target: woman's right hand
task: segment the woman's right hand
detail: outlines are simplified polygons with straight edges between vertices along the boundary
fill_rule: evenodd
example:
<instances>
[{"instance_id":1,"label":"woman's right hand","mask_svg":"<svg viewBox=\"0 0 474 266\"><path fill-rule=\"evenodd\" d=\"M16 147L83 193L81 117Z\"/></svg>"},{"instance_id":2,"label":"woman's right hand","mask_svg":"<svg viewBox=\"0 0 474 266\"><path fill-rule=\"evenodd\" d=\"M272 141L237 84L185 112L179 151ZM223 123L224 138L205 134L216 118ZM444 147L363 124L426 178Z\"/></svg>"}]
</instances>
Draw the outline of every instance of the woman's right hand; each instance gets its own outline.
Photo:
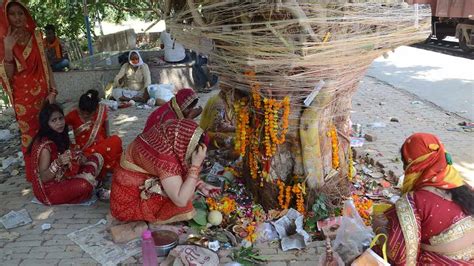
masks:
<instances>
[{"instance_id":1,"label":"woman's right hand","mask_svg":"<svg viewBox=\"0 0 474 266\"><path fill-rule=\"evenodd\" d=\"M16 29L12 31L10 26L8 29L8 32L4 39L4 46L6 51L11 51L17 42L20 37L19 31Z\"/></svg>"},{"instance_id":2,"label":"woman's right hand","mask_svg":"<svg viewBox=\"0 0 474 266\"><path fill-rule=\"evenodd\" d=\"M196 148L194 152L192 154L191 161L191 165L200 167L202 164L206 156L207 148L205 144L200 143Z\"/></svg>"}]
</instances>

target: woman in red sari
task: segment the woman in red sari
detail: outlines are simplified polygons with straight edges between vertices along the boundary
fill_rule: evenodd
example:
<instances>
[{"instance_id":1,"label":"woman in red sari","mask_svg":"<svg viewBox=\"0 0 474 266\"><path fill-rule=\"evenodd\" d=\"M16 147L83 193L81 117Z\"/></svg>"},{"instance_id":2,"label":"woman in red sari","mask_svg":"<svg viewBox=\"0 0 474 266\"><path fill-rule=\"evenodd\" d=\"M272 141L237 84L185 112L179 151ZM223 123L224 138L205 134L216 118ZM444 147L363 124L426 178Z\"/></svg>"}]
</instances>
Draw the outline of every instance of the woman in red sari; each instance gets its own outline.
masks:
<instances>
[{"instance_id":1,"label":"woman in red sari","mask_svg":"<svg viewBox=\"0 0 474 266\"><path fill-rule=\"evenodd\" d=\"M197 189L207 196L218 193L218 189L201 181L198 176L204 159L206 155L206 146L202 143L203 131L194 121L186 119L169 121L159 127L155 126L138 136L128 147L121 160L120 165L113 175L112 182L110 203L112 215L120 221L135 221L142 220L162 224L188 220L194 216L195 212L192 203L195 190Z\"/></svg>"},{"instance_id":2,"label":"woman in red sari","mask_svg":"<svg viewBox=\"0 0 474 266\"><path fill-rule=\"evenodd\" d=\"M79 108L73 110L66 115L66 123L73 128L77 148L83 151L87 155L89 155L97 152L103 156L104 160L104 167L101 176L103 176L107 171L111 171L118 165L122 151L122 140L116 135L109 136L109 127L107 113L107 106L100 104L99 94L97 90L89 90L79 98Z\"/></svg>"},{"instance_id":3,"label":"woman in red sari","mask_svg":"<svg viewBox=\"0 0 474 266\"><path fill-rule=\"evenodd\" d=\"M202 110L202 107L196 107L198 101L198 97L197 93L193 90L188 88L183 89L179 90L175 97L165 104L159 107L158 109L151 113L146 122L143 132L147 131L151 128L156 125L158 126L171 119L182 119L184 118L193 119L201 114Z\"/></svg>"},{"instance_id":4,"label":"woman in red sari","mask_svg":"<svg viewBox=\"0 0 474 266\"><path fill-rule=\"evenodd\" d=\"M48 104L43 108L39 114L39 120L40 128L28 150L31 155L31 167L33 192L37 199L44 204L48 205L80 203L87 200L91 197L94 188L97 183L96 179L101 170L103 160L101 155L97 153L92 154L86 157L80 152L74 152L69 149L69 140L68 133L62 109L56 104Z\"/></svg>"},{"instance_id":5,"label":"woman in red sari","mask_svg":"<svg viewBox=\"0 0 474 266\"><path fill-rule=\"evenodd\" d=\"M393 208L387 211L389 239L389 255L394 265L413 265L418 264L441 265L474 265L474 192L465 184L464 180L452 166L450 156L446 152L443 145L436 136L425 133L416 133L408 138L403 145L401 150L405 171L405 177L402 189L403 195Z\"/></svg>"},{"instance_id":6,"label":"woman in red sari","mask_svg":"<svg viewBox=\"0 0 474 266\"><path fill-rule=\"evenodd\" d=\"M11 0L5 0L0 11L0 81L3 88L9 97L10 102L14 108L19 127L21 134L22 151L25 155L25 163L29 164L29 159L26 155L27 148L38 131L39 127L38 120L38 114L47 99L50 103L54 102L57 92L50 67L45 55L41 34L36 28L36 24L31 15L25 6L19 2Z\"/></svg>"}]
</instances>

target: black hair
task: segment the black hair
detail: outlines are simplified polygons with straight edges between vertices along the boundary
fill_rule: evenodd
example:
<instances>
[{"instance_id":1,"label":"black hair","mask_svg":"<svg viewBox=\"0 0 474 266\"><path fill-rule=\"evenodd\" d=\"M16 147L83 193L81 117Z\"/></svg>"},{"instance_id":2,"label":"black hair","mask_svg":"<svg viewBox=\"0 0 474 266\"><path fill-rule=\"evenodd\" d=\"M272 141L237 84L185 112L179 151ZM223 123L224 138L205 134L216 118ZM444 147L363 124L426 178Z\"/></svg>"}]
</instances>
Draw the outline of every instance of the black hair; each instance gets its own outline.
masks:
<instances>
[{"instance_id":1,"label":"black hair","mask_svg":"<svg viewBox=\"0 0 474 266\"><path fill-rule=\"evenodd\" d=\"M50 24L46 25L44 29L47 31L50 30L48 31L56 32L56 29L54 25Z\"/></svg>"},{"instance_id":2,"label":"black hair","mask_svg":"<svg viewBox=\"0 0 474 266\"><path fill-rule=\"evenodd\" d=\"M8 3L6 8L8 13L8 11L9 11L11 7L16 6L14 5L21 7L26 13L27 11L22 4L17 1L10 1L12 2Z\"/></svg>"},{"instance_id":3,"label":"black hair","mask_svg":"<svg viewBox=\"0 0 474 266\"><path fill-rule=\"evenodd\" d=\"M451 193L452 200L460 206L467 215L474 215L474 193L467 185L463 185L463 186L447 190L447 191Z\"/></svg>"},{"instance_id":4,"label":"black hair","mask_svg":"<svg viewBox=\"0 0 474 266\"><path fill-rule=\"evenodd\" d=\"M100 101L99 96L99 92L96 90L92 89L90 90L89 90L80 97L79 102L79 108L80 110L88 113L92 113L96 111Z\"/></svg>"},{"instance_id":5,"label":"black hair","mask_svg":"<svg viewBox=\"0 0 474 266\"><path fill-rule=\"evenodd\" d=\"M64 116L64 112L60 106L56 104L51 104L47 103L42 109L39 114L39 125L40 127L38 132L33 139L28 149L28 153L31 153L32 146L36 140L39 140L45 137L49 139L55 143L57 147L59 153L63 153L65 151L69 148L70 142L68 134L68 128L66 124L63 131L64 132L59 133L52 129L48 124L49 120L53 113L58 112Z\"/></svg>"}]
</instances>

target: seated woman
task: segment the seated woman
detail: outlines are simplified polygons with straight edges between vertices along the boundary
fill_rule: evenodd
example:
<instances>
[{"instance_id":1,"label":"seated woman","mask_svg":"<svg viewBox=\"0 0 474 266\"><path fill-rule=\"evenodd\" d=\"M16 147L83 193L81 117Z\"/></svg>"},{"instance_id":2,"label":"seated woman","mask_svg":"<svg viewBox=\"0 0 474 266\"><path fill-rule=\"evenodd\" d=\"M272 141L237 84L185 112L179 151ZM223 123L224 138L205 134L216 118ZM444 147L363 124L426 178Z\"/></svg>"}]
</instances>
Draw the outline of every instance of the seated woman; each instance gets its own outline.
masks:
<instances>
[{"instance_id":1,"label":"seated woman","mask_svg":"<svg viewBox=\"0 0 474 266\"><path fill-rule=\"evenodd\" d=\"M123 64L119 72L114 79L114 87L112 91L112 97L117 101L126 101L133 100L137 102L147 102L149 99L148 88L151 84L151 77L148 65L144 63L138 51L134 50L129 52L128 61L127 63Z\"/></svg>"},{"instance_id":2,"label":"seated woman","mask_svg":"<svg viewBox=\"0 0 474 266\"><path fill-rule=\"evenodd\" d=\"M474 265L474 193L467 185L456 169L451 166L450 156L446 152L443 145L436 136L425 133L416 133L406 140L401 149L405 172L405 177L402 189L403 195L392 208L385 213L388 220L389 244L389 255L394 265L429 265Z\"/></svg>"},{"instance_id":3,"label":"seated woman","mask_svg":"<svg viewBox=\"0 0 474 266\"><path fill-rule=\"evenodd\" d=\"M159 127L154 126L149 130L141 134L130 144L122 157L120 165L114 173L112 181L110 205L112 215L120 221L133 221L142 220L162 224L188 220L194 216L195 212L191 201L197 188L206 196L217 193L219 189L201 181L198 176L204 159L206 155L206 147L202 142L203 131L194 121L187 119L169 121Z\"/></svg>"},{"instance_id":4,"label":"seated woman","mask_svg":"<svg viewBox=\"0 0 474 266\"><path fill-rule=\"evenodd\" d=\"M104 159L104 167L101 176L105 175L106 171L111 171L118 165L122 151L122 140L116 135L110 136L109 123L107 113L107 107L100 103L99 94L97 90L89 90L84 94L80 96L79 103L79 108L73 110L66 115L66 123L71 126L74 133L77 148L81 150L87 155L89 155L96 152L101 154Z\"/></svg>"},{"instance_id":5,"label":"seated woman","mask_svg":"<svg viewBox=\"0 0 474 266\"><path fill-rule=\"evenodd\" d=\"M101 170L103 162L102 156L98 153L94 153L86 157L80 152L75 152L70 150L68 133L62 109L57 104L48 104L40 111L39 116L40 128L28 150L31 155L31 175L30 179L33 187L33 193L40 202L47 205L80 203L90 198L97 183L96 179Z\"/></svg>"},{"instance_id":6,"label":"seated woman","mask_svg":"<svg viewBox=\"0 0 474 266\"><path fill-rule=\"evenodd\" d=\"M181 119L185 118L189 119L193 119L200 115L202 111L202 107L196 107L198 103L198 97L197 93L193 90L189 88L185 88L178 91L175 97L173 98L166 104L161 106L150 114L146 122L143 132L147 131L154 126L158 127L162 124L169 120L174 119Z\"/></svg>"},{"instance_id":7,"label":"seated woman","mask_svg":"<svg viewBox=\"0 0 474 266\"><path fill-rule=\"evenodd\" d=\"M226 85L221 84L221 89L219 93L208 100L201 117L200 123L200 127L207 132L212 146L216 148L224 148L222 147L230 148L232 145L233 139L235 135L235 118L233 102L241 98L241 93L233 89Z\"/></svg>"}]
</instances>

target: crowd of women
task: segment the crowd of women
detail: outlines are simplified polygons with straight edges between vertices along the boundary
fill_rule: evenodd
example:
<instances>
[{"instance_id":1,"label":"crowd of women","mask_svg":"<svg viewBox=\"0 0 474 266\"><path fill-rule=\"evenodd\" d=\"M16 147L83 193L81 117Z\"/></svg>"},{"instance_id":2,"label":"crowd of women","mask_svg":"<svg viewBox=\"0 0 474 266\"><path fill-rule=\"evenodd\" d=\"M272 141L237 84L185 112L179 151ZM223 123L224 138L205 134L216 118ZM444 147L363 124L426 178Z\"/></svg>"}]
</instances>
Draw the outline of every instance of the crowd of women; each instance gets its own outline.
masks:
<instances>
[{"instance_id":1,"label":"crowd of women","mask_svg":"<svg viewBox=\"0 0 474 266\"><path fill-rule=\"evenodd\" d=\"M107 108L99 102L99 93L93 89L80 96L78 108L65 115L61 107L55 103L57 91L50 67L45 56L41 36L31 15L26 7L18 1L5 0L0 11L0 81L14 108L21 135L21 149L24 154L27 180L31 182L34 194L38 200L47 205L82 202L90 198L96 188L103 184L109 173L113 173L110 200L110 209L113 216L122 221L134 221L141 220L157 223L168 223L192 219L194 212L192 200L197 190L205 196L214 196L219 193L219 189L203 182L199 177L208 146L220 147L229 143L228 139L235 130L233 123L232 105L235 95L231 88L225 87L207 104L201 119L201 127L193 120L203 111L198 105L198 95L191 89L182 89L169 101L157 108L149 117L144 129L123 152L120 137L109 134ZM389 254L392 264L468 265L474 261L474 193L454 167L440 140L432 134L418 133L407 138L400 151L405 171L402 198L386 213L387 221L381 228L389 234ZM146 76L147 68L136 50L129 54L129 62L123 67L115 83L122 86L125 79L131 83L115 91L114 98L148 100L147 89L151 82ZM74 138L70 138L69 129L73 131Z\"/></svg>"}]
</instances>

